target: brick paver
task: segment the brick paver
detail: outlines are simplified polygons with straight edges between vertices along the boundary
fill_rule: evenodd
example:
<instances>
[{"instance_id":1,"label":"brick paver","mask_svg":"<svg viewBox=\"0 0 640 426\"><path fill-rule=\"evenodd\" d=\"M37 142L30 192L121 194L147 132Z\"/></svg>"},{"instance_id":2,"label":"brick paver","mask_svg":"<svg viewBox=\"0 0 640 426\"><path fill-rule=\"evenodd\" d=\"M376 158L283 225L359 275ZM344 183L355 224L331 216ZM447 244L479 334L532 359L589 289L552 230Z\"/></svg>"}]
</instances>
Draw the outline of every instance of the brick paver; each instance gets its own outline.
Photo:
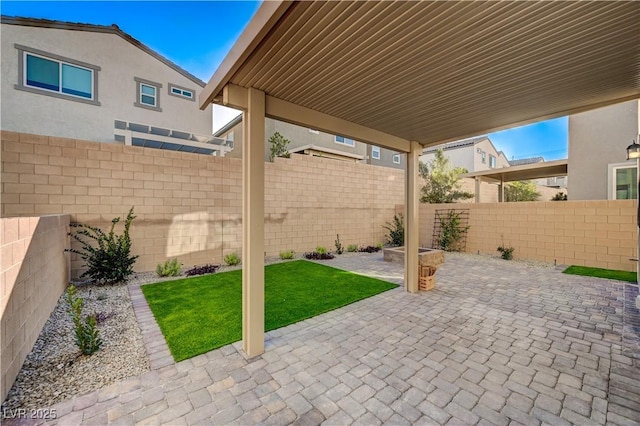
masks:
<instances>
[{"instance_id":1,"label":"brick paver","mask_svg":"<svg viewBox=\"0 0 640 426\"><path fill-rule=\"evenodd\" d=\"M640 366L636 343L638 330L625 321L625 315L638 315L625 301L633 291L620 282L565 275L557 269L468 255L448 254L446 263L437 273L436 290L413 295L399 288L267 334L265 355L248 360L241 354L239 342L176 364L168 359L163 340L138 289L130 289L152 362L153 371L58 405L60 424L103 424L107 422L118 424L257 424L443 424L640 424ZM402 266L383 262L380 254L339 257L327 264L402 283Z\"/></svg>"}]
</instances>

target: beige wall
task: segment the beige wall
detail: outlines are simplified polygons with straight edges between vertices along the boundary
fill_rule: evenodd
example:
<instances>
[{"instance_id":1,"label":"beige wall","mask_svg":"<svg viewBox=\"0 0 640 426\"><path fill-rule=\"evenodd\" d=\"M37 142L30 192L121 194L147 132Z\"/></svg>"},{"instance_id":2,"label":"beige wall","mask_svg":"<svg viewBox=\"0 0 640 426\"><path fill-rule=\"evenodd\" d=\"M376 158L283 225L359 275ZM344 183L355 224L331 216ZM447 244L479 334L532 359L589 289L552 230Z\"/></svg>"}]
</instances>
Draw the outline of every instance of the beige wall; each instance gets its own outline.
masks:
<instances>
[{"instance_id":1,"label":"beige wall","mask_svg":"<svg viewBox=\"0 0 640 426\"><path fill-rule=\"evenodd\" d=\"M176 257L186 265L221 262L224 254L241 251L241 160L143 148L6 132L2 132L2 216L18 216L67 213L75 221L106 227L114 216L124 216L132 205L138 217L132 226L133 252L140 255L135 268L139 271L154 270L156 265L167 258ZM343 244L375 244L384 240L385 231L381 226L392 219L395 205L403 203L403 171L394 169L297 155L294 159L279 159L266 165L266 254L277 255L281 250L292 249L299 253L323 245L332 250L337 233ZM72 256L72 270L77 271L82 262Z\"/></svg>"},{"instance_id":2,"label":"beige wall","mask_svg":"<svg viewBox=\"0 0 640 426\"><path fill-rule=\"evenodd\" d=\"M0 281L1 349L0 354L2 375L0 385L1 400L4 400L16 377L26 357L31 350L43 327L56 305L68 282L69 264L69 255L63 251L69 247L69 216L65 215L55 216L8 218L0 219L0 248L1 262Z\"/></svg>"},{"instance_id":3,"label":"beige wall","mask_svg":"<svg viewBox=\"0 0 640 426\"><path fill-rule=\"evenodd\" d=\"M634 100L574 115L569 117L568 193L571 200L606 200L608 196L608 186L612 184L608 169L609 164L626 163L626 147L638 138L640 118L639 100ZM629 164L634 165L631 160Z\"/></svg>"},{"instance_id":4,"label":"beige wall","mask_svg":"<svg viewBox=\"0 0 640 426\"><path fill-rule=\"evenodd\" d=\"M435 209L469 208L469 225L466 252L496 254L496 249L502 242L515 248L514 257L552 262L556 261L561 265L580 265L630 271L635 271L636 263L628 260L637 257L636 201L629 200L608 201L533 202L451 205L433 205L421 204L420 209L420 241L422 245L431 246Z\"/></svg>"},{"instance_id":5,"label":"beige wall","mask_svg":"<svg viewBox=\"0 0 640 426\"><path fill-rule=\"evenodd\" d=\"M194 82L115 34L32 27L2 24L1 53L2 57L0 79L2 98L1 123L4 130L99 141L114 142L114 119L205 135L212 135L212 119L211 106L204 111L199 110L197 100L202 88ZM19 80L18 69L18 51L13 44L21 45L101 67L98 73L98 96L99 106L14 89ZM136 99L136 85L135 77L163 84L160 90L160 112L133 106ZM168 95L168 83L192 89L196 95L194 101Z\"/></svg>"}]
</instances>

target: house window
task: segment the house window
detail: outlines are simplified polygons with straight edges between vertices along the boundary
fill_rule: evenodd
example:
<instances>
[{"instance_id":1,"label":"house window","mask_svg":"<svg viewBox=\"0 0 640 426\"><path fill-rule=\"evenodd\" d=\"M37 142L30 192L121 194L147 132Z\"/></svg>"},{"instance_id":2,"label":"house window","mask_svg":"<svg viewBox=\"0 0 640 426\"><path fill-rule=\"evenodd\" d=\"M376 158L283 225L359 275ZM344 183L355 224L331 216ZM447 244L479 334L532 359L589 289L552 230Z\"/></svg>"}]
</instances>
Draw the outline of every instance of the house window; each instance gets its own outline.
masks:
<instances>
[{"instance_id":1,"label":"house window","mask_svg":"<svg viewBox=\"0 0 640 426\"><path fill-rule=\"evenodd\" d=\"M612 190L613 199L637 199L638 193L638 187L637 166L626 165L612 166L612 174L613 192Z\"/></svg>"},{"instance_id":2,"label":"house window","mask_svg":"<svg viewBox=\"0 0 640 426\"><path fill-rule=\"evenodd\" d=\"M170 95L186 99L195 101L195 97L194 93L195 93L193 90L178 86L173 84L169 84L168 86L169 94Z\"/></svg>"},{"instance_id":3,"label":"house window","mask_svg":"<svg viewBox=\"0 0 640 426\"><path fill-rule=\"evenodd\" d=\"M393 154L393 163L396 164L400 164L400 156L399 154L395 154L394 156Z\"/></svg>"},{"instance_id":4,"label":"house window","mask_svg":"<svg viewBox=\"0 0 640 426\"><path fill-rule=\"evenodd\" d=\"M335 138L335 143L336 143L349 146L351 147L355 147L355 141L352 139L351 139L341 136L336 135Z\"/></svg>"},{"instance_id":5,"label":"house window","mask_svg":"<svg viewBox=\"0 0 640 426\"><path fill-rule=\"evenodd\" d=\"M491 155L489 155L489 167L493 169L494 168L496 168L496 157Z\"/></svg>"},{"instance_id":6,"label":"house window","mask_svg":"<svg viewBox=\"0 0 640 426\"><path fill-rule=\"evenodd\" d=\"M138 107L149 109L157 111L162 111L160 107L160 89L162 84L135 77L134 79L136 83L136 102L133 104Z\"/></svg>"},{"instance_id":7,"label":"house window","mask_svg":"<svg viewBox=\"0 0 640 426\"><path fill-rule=\"evenodd\" d=\"M485 164L486 162L486 152L482 151L481 150L481 155L482 163Z\"/></svg>"},{"instance_id":8,"label":"house window","mask_svg":"<svg viewBox=\"0 0 640 426\"><path fill-rule=\"evenodd\" d=\"M19 54L19 80L16 89L71 100L98 105L97 96L97 72L101 68L95 66L16 44Z\"/></svg>"},{"instance_id":9,"label":"house window","mask_svg":"<svg viewBox=\"0 0 640 426\"><path fill-rule=\"evenodd\" d=\"M372 146L372 155L371 153L372 159L380 160L380 147L374 146Z\"/></svg>"}]
</instances>

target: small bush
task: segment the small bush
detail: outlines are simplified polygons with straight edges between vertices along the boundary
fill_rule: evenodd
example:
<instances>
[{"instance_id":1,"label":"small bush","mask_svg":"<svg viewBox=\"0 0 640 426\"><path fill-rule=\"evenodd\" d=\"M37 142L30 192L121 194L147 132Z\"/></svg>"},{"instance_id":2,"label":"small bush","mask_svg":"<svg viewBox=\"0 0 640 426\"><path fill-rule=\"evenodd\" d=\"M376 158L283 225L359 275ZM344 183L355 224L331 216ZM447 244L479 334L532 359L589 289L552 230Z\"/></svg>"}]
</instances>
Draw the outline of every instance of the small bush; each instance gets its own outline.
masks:
<instances>
[{"instance_id":1,"label":"small bush","mask_svg":"<svg viewBox=\"0 0 640 426\"><path fill-rule=\"evenodd\" d=\"M120 221L119 217L113 219L109 233L104 233L100 228L82 224L71 224L70 226L78 229L74 233L70 232L69 236L81 244L81 250L71 249L65 250L79 255L86 263L87 270L80 277L88 276L96 281L109 283L126 281L133 272L133 266L138 256L130 256L131 242L129 231L132 223L135 218L133 206L127 215L124 226L124 231L122 235L116 235L114 231L115 225Z\"/></svg>"},{"instance_id":2,"label":"small bush","mask_svg":"<svg viewBox=\"0 0 640 426\"><path fill-rule=\"evenodd\" d=\"M171 259L165 261L164 264L158 264L156 269L156 273L161 277L172 277L180 275L182 264L175 258Z\"/></svg>"},{"instance_id":3,"label":"small bush","mask_svg":"<svg viewBox=\"0 0 640 426\"><path fill-rule=\"evenodd\" d=\"M379 249L377 250L382 250L383 248L383 243L379 243L375 246Z\"/></svg>"},{"instance_id":4,"label":"small bush","mask_svg":"<svg viewBox=\"0 0 640 426\"><path fill-rule=\"evenodd\" d=\"M339 234L337 234L337 237L335 241L336 253L336 254L340 255L343 254L344 250L339 238Z\"/></svg>"},{"instance_id":5,"label":"small bush","mask_svg":"<svg viewBox=\"0 0 640 426\"><path fill-rule=\"evenodd\" d=\"M314 252L310 252L304 253L304 257L307 259L312 260L327 260L334 259L334 255L330 253L326 253L326 248L324 253L317 252L319 251Z\"/></svg>"},{"instance_id":6,"label":"small bush","mask_svg":"<svg viewBox=\"0 0 640 426\"><path fill-rule=\"evenodd\" d=\"M359 248L359 252L373 253L381 250L381 248L374 246L369 245L369 246Z\"/></svg>"},{"instance_id":7,"label":"small bush","mask_svg":"<svg viewBox=\"0 0 640 426\"><path fill-rule=\"evenodd\" d=\"M205 264L207 265L199 266L195 266L191 268L186 271L186 276L191 276L215 273L220 266L221 265Z\"/></svg>"},{"instance_id":8,"label":"small bush","mask_svg":"<svg viewBox=\"0 0 640 426\"><path fill-rule=\"evenodd\" d=\"M389 232L387 236L387 243L392 247L404 245L404 229L403 218L402 214L398 214L393 216L393 223L386 222L386 225L383 226L383 228L387 229Z\"/></svg>"},{"instance_id":9,"label":"small bush","mask_svg":"<svg viewBox=\"0 0 640 426\"><path fill-rule=\"evenodd\" d=\"M501 258L505 260L509 260L513 259L513 253L515 249L514 247L508 246L510 247L505 247L502 245L497 248L497 251L501 253Z\"/></svg>"},{"instance_id":10,"label":"small bush","mask_svg":"<svg viewBox=\"0 0 640 426\"><path fill-rule=\"evenodd\" d=\"M235 266L241 263L241 260L239 256L235 253L230 253L224 257L224 262L229 266Z\"/></svg>"},{"instance_id":11,"label":"small bush","mask_svg":"<svg viewBox=\"0 0 640 426\"><path fill-rule=\"evenodd\" d=\"M317 246L315 252L321 254L327 254L328 252L326 248L322 246Z\"/></svg>"},{"instance_id":12,"label":"small bush","mask_svg":"<svg viewBox=\"0 0 640 426\"><path fill-rule=\"evenodd\" d=\"M284 250L286 251L281 251L279 254L281 260L287 260L294 259L295 255L295 252L292 250Z\"/></svg>"},{"instance_id":13,"label":"small bush","mask_svg":"<svg viewBox=\"0 0 640 426\"><path fill-rule=\"evenodd\" d=\"M273 162L275 157L281 157L290 158L290 154L287 149L287 148L291 141L283 137L279 132L275 132L269 139L270 147L270 161Z\"/></svg>"},{"instance_id":14,"label":"small bush","mask_svg":"<svg viewBox=\"0 0 640 426\"><path fill-rule=\"evenodd\" d=\"M567 201L568 199L567 194L566 194L562 192L558 192L558 193L554 195L551 199L551 201Z\"/></svg>"},{"instance_id":15,"label":"small bush","mask_svg":"<svg viewBox=\"0 0 640 426\"><path fill-rule=\"evenodd\" d=\"M358 245L356 244L349 244L347 247L347 251L350 252L357 252L358 250Z\"/></svg>"},{"instance_id":16,"label":"small bush","mask_svg":"<svg viewBox=\"0 0 640 426\"><path fill-rule=\"evenodd\" d=\"M68 305L68 311L74 324L75 340L76 344L83 354L90 355L97 351L103 343L99 336L99 332L97 328L97 320L95 315L89 315L83 318L82 314L83 306L83 302L82 298L78 297L76 287L72 285L68 289L66 295L66 301Z\"/></svg>"}]
</instances>

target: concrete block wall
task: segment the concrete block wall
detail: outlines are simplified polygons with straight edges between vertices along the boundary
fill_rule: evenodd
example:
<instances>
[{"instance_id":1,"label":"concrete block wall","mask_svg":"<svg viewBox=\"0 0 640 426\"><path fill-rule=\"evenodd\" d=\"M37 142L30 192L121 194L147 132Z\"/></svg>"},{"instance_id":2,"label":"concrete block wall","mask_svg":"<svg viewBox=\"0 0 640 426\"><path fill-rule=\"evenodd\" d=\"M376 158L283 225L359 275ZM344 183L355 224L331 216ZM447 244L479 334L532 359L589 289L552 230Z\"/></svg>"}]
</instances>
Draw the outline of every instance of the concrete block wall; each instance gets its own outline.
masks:
<instances>
[{"instance_id":1,"label":"concrete block wall","mask_svg":"<svg viewBox=\"0 0 640 426\"><path fill-rule=\"evenodd\" d=\"M515 247L514 257L552 262L564 265L578 265L630 271L636 271L636 263L628 259L638 257L638 238L636 222L637 202L633 200L604 200L600 201L490 203L455 205L448 204L430 205L424 204L420 206L420 242L428 247L431 243L436 209L464 208L469 210L469 229L466 247L466 252L498 254L495 249L503 243Z\"/></svg>"},{"instance_id":2,"label":"concrete block wall","mask_svg":"<svg viewBox=\"0 0 640 426\"><path fill-rule=\"evenodd\" d=\"M26 357L31 350L45 323L56 305L68 282L69 274L69 255L63 251L69 247L69 215L52 215L54 216L7 218L0 219L0 313L1 317L0 340L1 375L0 392L3 401L11 387Z\"/></svg>"},{"instance_id":3,"label":"concrete block wall","mask_svg":"<svg viewBox=\"0 0 640 426\"><path fill-rule=\"evenodd\" d=\"M187 266L206 263L221 263L225 254L233 252L241 253L241 211L242 199L241 160L127 146L2 131L2 216L17 216L66 213L71 215L71 220L108 229L111 219L124 216L132 205L137 216L131 229L134 254L140 255L135 267L137 271L153 271L159 262L176 257ZM293 159L276 159L276 163L267 163L265 172L266 200L265 234L267 255L276 255L283 250L292 249L300 253L322 245L332 250L337 233L343 244L375 244L383 241L385 232L381 225L392 219L395 204L403 202L403 171L364 164L352 164L323 158L294 155ZM74 255L72 259L72 270L75 277L83 262Z\"/></svg>"}]
</instances>

